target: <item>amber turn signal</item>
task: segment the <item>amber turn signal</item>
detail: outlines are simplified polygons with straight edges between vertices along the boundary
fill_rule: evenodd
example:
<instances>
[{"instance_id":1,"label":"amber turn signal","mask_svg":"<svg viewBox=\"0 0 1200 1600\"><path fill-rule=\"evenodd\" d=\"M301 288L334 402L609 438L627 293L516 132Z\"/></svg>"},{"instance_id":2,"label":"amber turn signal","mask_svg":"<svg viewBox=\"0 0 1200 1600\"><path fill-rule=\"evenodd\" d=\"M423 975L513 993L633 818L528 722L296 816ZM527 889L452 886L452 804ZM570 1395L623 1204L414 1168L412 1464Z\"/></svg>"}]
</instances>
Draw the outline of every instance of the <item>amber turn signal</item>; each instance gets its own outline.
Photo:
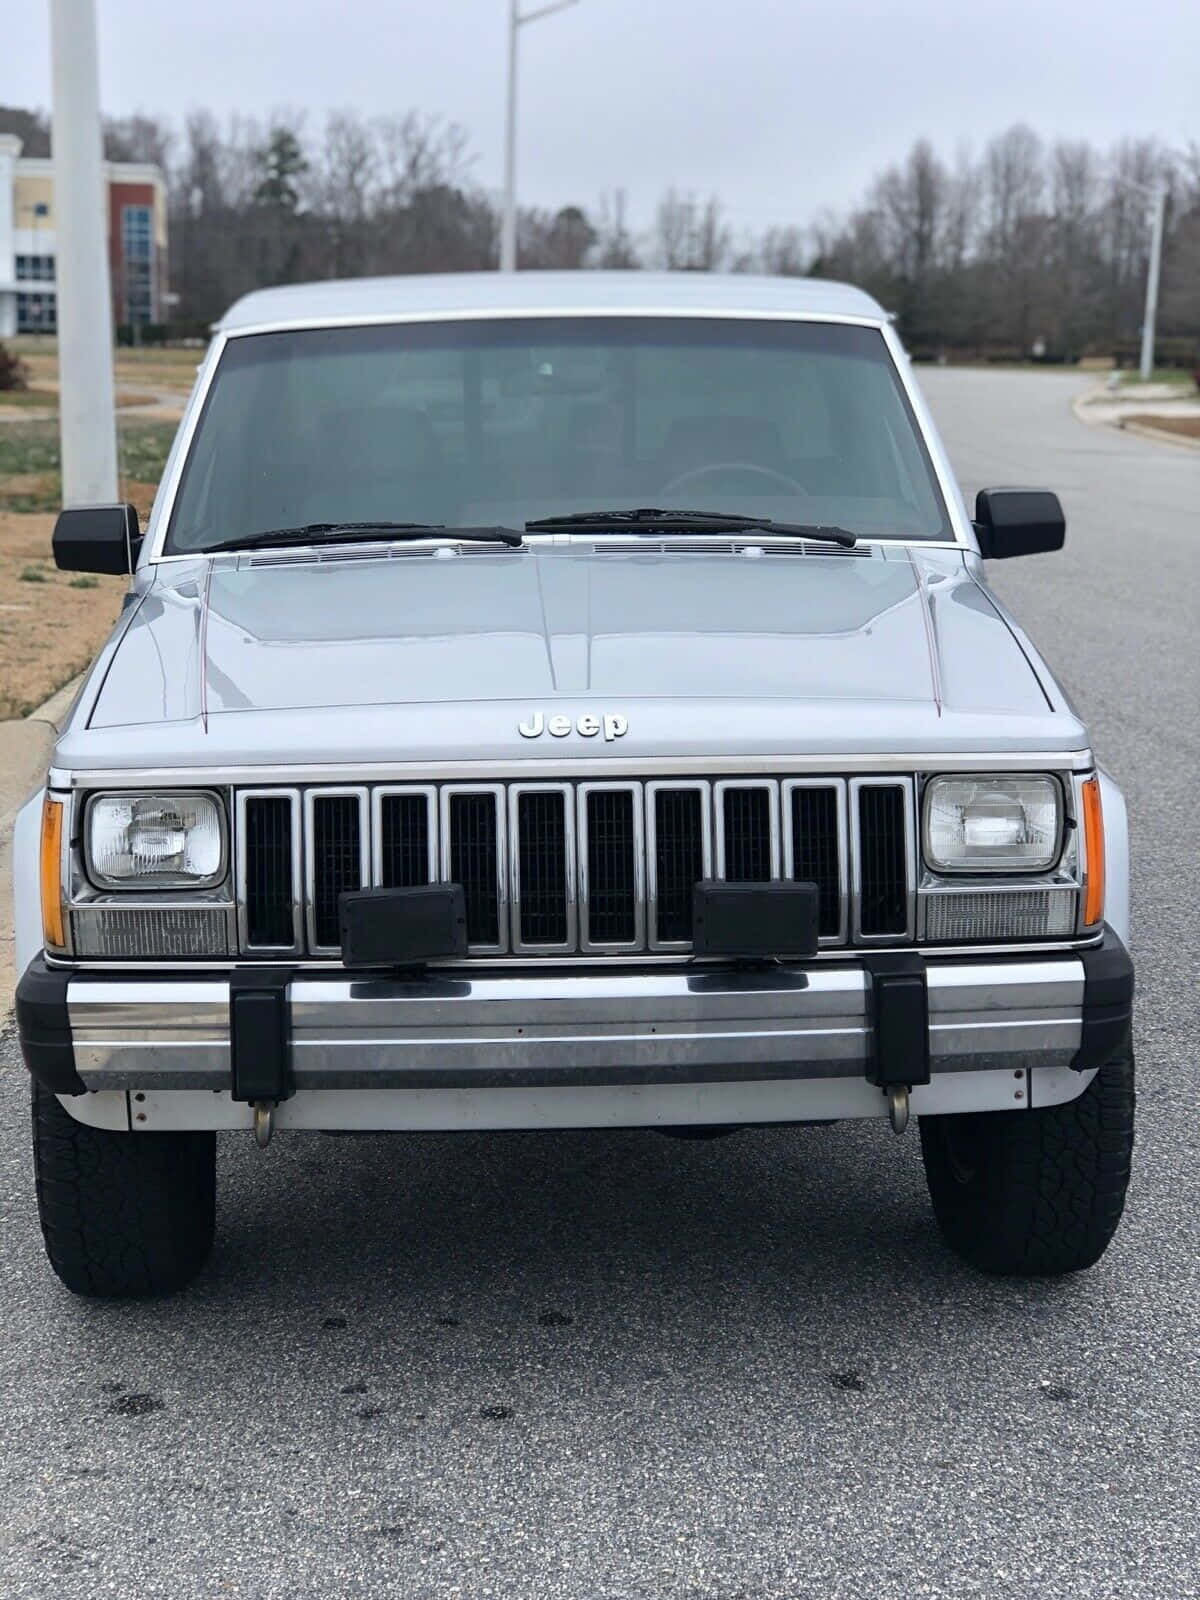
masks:
<instances>
[{"instance_id":1,"label":"amber turn signal","mask_svg":"<svg viewBox=\"0 0 1200 1600\"><path fill-rule=\"evenodd\" d=\"M61 949L66 945L63 907L61 862L62 854L63 803L47 796L44 802L41 841L40 875L43 933L45 946Z\"/></svg>"},{"instance_id":2,"label":"amber turn signal","mask_svg":"<svg viewBox=\"0 0 1200 1600\"><path fill-rule=\"evenodd\" d=\"M1084 924L1089 928L1099 923L1103 915L1105 896L1105 855L1100 781L1098 777L1091 777L1082 784L1083 821L1086 858L1086 884L1084 900Z\"/></svg>"}]
</instances>

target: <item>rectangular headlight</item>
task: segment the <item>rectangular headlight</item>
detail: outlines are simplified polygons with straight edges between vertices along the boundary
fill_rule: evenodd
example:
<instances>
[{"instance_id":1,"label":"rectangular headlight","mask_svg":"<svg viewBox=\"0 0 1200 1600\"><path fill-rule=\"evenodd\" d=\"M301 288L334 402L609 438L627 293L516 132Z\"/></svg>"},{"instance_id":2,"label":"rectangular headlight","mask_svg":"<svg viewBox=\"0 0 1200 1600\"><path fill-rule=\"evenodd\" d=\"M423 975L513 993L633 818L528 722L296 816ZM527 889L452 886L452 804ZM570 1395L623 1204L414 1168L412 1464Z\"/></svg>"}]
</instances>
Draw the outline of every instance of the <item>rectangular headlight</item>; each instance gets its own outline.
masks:
<instances>
[{"instance_id":1,"label":"rectangular headlight","mask_svg":"<svg viewBox=\"0 0 1200 1600\"><path fill-rule=\"evenodd\" d=\"M222 882L226 871L226 842L224 808L215 796L204 793L116 794L94 796L88 805L85 830L85 856L89 877L97 886L110 889L207 888Z\"/></svg>"},{"instance_id":2,"label":"rectangular headlight","mask_svg":"<svg viewBox=\"0 0 1200 1600\"><path fill-rule=\"evenodd\" d=\"M923 808L923 847L926 864L932 871L947 873L1036 872L1052 867L1060 855L1062 834L1062 797L1058 781L1050 775L983 774L932 778L925 788Z\"/></svg>"}]
</instances>

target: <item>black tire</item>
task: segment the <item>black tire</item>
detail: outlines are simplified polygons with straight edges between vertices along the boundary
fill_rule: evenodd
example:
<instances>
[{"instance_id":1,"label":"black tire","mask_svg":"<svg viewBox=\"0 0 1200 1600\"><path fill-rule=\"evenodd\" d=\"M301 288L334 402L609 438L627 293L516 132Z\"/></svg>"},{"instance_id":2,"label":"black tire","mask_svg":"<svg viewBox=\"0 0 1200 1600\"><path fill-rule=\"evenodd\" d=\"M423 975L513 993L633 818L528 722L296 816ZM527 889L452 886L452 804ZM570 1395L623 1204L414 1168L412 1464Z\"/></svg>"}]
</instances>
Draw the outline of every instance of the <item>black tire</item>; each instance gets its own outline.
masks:
<instances>
[{"instance_id":1,"label":"black tire","mask_svg":"<svg viewBox=\"0 0 1200 1600\"><path fill-rule=\"evenodd\" d=\"M951 1247L973 1267L1003 1275L1056 1275L1087 1269L1102 1256L1121 1218L1130 1171L1134 1134L1134 1059L1130 1042L1100 1069L1081 1097L1058 1106L1023 1111L921 1117L920 1138L927 1182L937 1222Z\"/></svg>"},{"instance_id":2,"label":"black tire","mask_svg":"<svg viewBox=\"0 0 1200 1600\"><path fill-rule=\"evenodd\" d=\"M215 1227L215 1136L212 1132L135 1134L98 1129L76 1122L53 1095L34 1082L32 1105L33 1148L38 1208L48 1259L61 1281L76 1294L103 1297L130 1297L163 1294L182 1288L196 1275L211 1250Z\"/></svg>"}]
</instances>

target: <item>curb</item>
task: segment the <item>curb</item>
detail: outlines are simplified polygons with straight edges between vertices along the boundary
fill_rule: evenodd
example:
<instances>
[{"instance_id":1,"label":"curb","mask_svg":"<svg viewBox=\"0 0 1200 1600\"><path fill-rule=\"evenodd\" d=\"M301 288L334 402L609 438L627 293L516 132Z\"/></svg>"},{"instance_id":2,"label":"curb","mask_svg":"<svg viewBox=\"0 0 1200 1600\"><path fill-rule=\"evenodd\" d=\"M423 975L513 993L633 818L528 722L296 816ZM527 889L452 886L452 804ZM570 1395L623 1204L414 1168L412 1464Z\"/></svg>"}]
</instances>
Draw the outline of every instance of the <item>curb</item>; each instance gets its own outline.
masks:
<instances>
[{"instance_id":1,"label":"curb","mask_svg":"<svg viewBox=\"0 0 1200 1600\"><path fill-rule=\"evenodd\" d=\"M1071 402L1073 414L1080 422L1092 427L1107 425L1102 419L1095 419L1086 415L1086 409L1091 402L1108 395L1107 385L1098 385L1077 396Z\"/></svg>"},{"instance_id":2,"label":"curb","mask_svg":"<svg viewBox=\"0 0 1200 1600\"><path fill-rule=\"evenodd\" d=\"M1088 409L1092 401L1109 397L1105 387L1099 386L1076 397L1072 402L1072 411L1078 421L1091 428L1108 428L1119 432L1135 434L1159 443L1166 443L1194 450L1200 448L1200 440L1195 440L1137 421L1137 414L1124 416L1096 417L1088 415Z\"/></svg>"},{"instance_id":3,"label":"curb","mask_svg":"<svg viewBox=\"0 0 1200 1600\"><path fill-rule=\"evenodd\" d=\"M45 701L27 715L25 721L35 721L48 723L58 731L70 710L86 675L86 671L78 674L57 690Z\"/></svg>"}]
</instances>

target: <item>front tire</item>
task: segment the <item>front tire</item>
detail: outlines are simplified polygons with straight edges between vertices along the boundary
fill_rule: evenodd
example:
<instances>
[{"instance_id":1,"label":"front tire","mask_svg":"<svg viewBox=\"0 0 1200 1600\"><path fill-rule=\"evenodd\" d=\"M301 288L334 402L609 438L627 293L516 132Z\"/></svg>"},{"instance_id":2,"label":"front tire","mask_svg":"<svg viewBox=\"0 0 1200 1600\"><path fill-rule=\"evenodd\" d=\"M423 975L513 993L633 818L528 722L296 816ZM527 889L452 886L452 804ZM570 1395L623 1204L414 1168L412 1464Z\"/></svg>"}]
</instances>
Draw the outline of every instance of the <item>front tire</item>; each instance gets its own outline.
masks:
<instances>
[{"instance_id":1,"label":"front tire","mask_svg":"<svg viewBox=\"0 0 1200 1600\"><path fill-rule=\"evenodd\" d=\"M1081 1096L1064 1104L1035 1110L921 1117L920 1138L926 1177L936 1219L948 1243L967 1263L986 1272L1004 1275L1058 1275L1089 1268L1102 1256L1121 1218L1130 1171L1134 1132L1135 1089L1132 1044L1130 1040L1101 1068Z\"/></svg>"},{"instance_id":2,"label":"front tire","mask_svg":"<svg viewBox=\"0 0 1200 1600\"><path fill-rule=\"evenodd\" d=\"M133 1297L168 1293L183 1287L197 1274L211 1250L215 1228L215 1136L212 1132L138 1134L97 1129L74 1121L53 1094L34 1083L32 1106L33 1151L39 1215L48 1259L63 1284L77 1294L101 1297Z\"/></svg>"}]
</instances>

